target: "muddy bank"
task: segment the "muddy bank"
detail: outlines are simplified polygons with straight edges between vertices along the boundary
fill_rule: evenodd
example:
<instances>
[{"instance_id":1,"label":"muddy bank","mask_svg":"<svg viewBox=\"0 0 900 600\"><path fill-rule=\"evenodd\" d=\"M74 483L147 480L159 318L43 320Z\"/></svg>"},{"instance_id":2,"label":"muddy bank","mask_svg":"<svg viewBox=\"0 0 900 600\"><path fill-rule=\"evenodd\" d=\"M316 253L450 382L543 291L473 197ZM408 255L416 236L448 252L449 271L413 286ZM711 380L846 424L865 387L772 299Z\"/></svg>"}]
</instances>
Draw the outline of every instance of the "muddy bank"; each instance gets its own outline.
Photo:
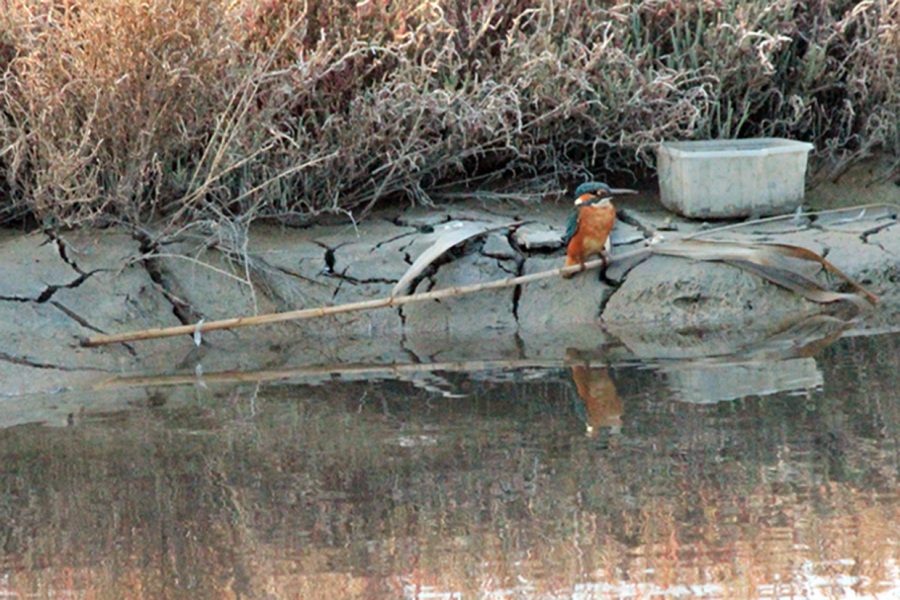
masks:
<instances>
[{"instance_id":1,"label":"muddy bank","mask_svg":"<svg viewBox=\"0 0 900 600\"><path fill-rule=\"evenodd\" d=\"M0 396L16 396L84 387L111 376L138 372L171 373L194 369L201 355L204 369L243 369L288 364L412 362L469 358L563 359L567 350L618 346L622 356L665 355L696 344L697 331L742 331L737 345L783 331L796 322L835 308L816 304L735 266L654 255L638 265L614 263L604 275L588 271L568 280L553 278L517 287L448 299L280 325L204 334L200 349L189 336L88 349L78 345L84 337L387 297L417 256L460 223L481 223L494 227L525 220L519 228L494 230L457 248L413 283L411 291L420 292L538 272L562 265L562 239L569 202L524 208L514 203L488 206L471 202L444 207L380 212L361 224L324 225L306 229L259 226L253 229L245 246L229 244L223 232L178 236L154 244L117 231L63 233L59 235L0 233ZM703 239L795 244L819 253L880 297L880 305L855 328L862 331L897 327L900 235L894 203L900 201L898 188L888 181L870 198L886 206L839 210L821 216L738 226ZM657 240L699 232L712 225L678 219L661 208L651 188L636 199L619 203L622 220L613 233L613 256ZM824 283L838 290L840 283L818 274Z\"/></svg>"}]
</instances>

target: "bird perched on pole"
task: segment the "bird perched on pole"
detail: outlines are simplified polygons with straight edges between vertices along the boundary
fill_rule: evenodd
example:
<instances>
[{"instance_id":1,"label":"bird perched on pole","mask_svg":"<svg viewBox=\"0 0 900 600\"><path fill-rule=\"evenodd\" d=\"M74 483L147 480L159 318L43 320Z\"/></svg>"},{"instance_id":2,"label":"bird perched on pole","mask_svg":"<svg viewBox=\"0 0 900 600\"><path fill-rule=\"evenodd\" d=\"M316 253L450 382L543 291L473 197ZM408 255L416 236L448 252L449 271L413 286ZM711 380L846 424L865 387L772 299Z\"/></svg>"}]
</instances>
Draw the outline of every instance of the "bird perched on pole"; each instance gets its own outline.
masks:
<instances>
[{"instance_id":1,"label":"bird perched on pole","mask_svg":"<svg viewBox=\"0 0 900 600\"><path fill-rule=\"evenodd\" d=\"M610 200L614 195L635 194L636 190L611 188L604 183L591 181L579 185L575 192L574 209L569 219L563 242L566 247L566 256L565 267L580 264L583 268L585 263L590 257L600 255L605 259L609 236L615 224L615 208ZM563 275L569 279L574 273Z\"/></svg>"}]
</instances>

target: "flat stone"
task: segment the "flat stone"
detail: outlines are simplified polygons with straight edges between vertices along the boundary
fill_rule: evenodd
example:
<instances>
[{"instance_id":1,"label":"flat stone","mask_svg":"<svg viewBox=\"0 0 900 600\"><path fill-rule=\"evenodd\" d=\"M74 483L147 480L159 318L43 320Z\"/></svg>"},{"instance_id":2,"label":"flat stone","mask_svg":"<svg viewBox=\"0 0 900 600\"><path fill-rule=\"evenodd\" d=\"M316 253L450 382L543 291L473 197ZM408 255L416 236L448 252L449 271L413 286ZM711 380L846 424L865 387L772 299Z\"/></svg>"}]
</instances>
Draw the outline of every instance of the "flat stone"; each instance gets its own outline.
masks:
<instances>
[{"instance_id":1,"label":"flat stone","mask_svg":"<svg viewBox=\"0 0 900 600\"><path fill-rule=\"evenodd\" d=\"M327 248L337 249L342 246L359 243L377 246L406 235L416 233L417 229L413 226L395 224L394 222L381 218L373 218L363 223L357 224L331 225L324 227L317 227L305 230L305 238Z\"/></svg>"},{"instance_id":2,"label":"flat stone","mask_svg":"<svg viewBox=\"0 0 900 600\"><path fill-rule=\"evenodd\" d=\"M639 228L627 223L621 222L617 222L610 234L610 244L613 246L627 246L642 243L646 240L644 233Z\"/></svg>"},{"instance_id":3,"label":"flat stone","mask_svg":"<svg viewBox=\"0 0 900 600\"><path fill-rule=\"evenodd\" d=\"M96 352L79 346L79 339L90 332L51 303L19 302L0 302L0 379L3 383L0 396L13 396L39 392L52 392L62 390L74 385L85 385L116 372L117 362L111 355L116 354L127 362L131 362L124 351L118 350L111 353Z\"/></svg>"},{"instance_id":4,"label":"flat stone","mask_svg":"<svg viewBox=\"0 0 900 600\"><path fill-rule=\"evenodd\" d=\"M92 232L81 230L60 233L60 239L64 247L67 259L76 265L81 272L90 272L100 270L120 271L139 259L141 255L139 243L124 231L106 230L99 232Z\"/></svg>"},{"instance_id":5,"label":"flat stone","mask_svg":"<svg viewBox=\"0 0 900 600\"><path fill-rule=\"evenodd\" d=\"M140 264L135 263L122 267L119 271L106 270L95 273L77 287L60 289L53 295L51 303L68 313L73 320L79 321L85 325L84 335L95 335L99 329L106 334L122 333L136 330L181 325L173 313L172 307L159 288ZM122 346L112 346L120 350ZM151 346L143 346L149 351Z\"/></svg>"},{"instance_id":6,"label":"flat stone","mask_svg":"<svg viewBox=\"0 0 900 600\"><path fill-rule=\"evenodd\" d=\"M663 235L684 235L704 230L710 225L703 221L688 220L677 216L667 210L662 206L656 193L643 190L637 194L619 197L615 199L617 214L626 215L631 219L638 222L648 231L656 231ZM629 225L622 220L618 219L616 226Z\"/></svg>"},{"instance_id":7,"label":"flat stone","mask_svg":"<svg viewBox=\"0 0 900 600\"><path fill-rule=\"evenodd\" d=\"M403 245L395 244L384 247L378 247L369 243L360 242L341 246L334 251L335 259L334 272L340 275L359 282L377 282L389 284L388 289L398 282L411 265L405 259L405 254L402 250Z\"/></svg>"},{"instance_id":8,"label":"flat stone","mask_svg":"<svg viewBox=\"0 0 900 600\"><path fill-rule=\"evenodd\" d=\"M189 305L192 319L209 321L274 312L279 308L269 297L257 288L238 258L229 261L220 251L202 249L186 243L166 245L166 254L155 259L163 270L169 291L179 300Z\"/></svg>"},{"instance_id":9,"label":"flat stone","mask_svg":"<svg viewBox=\"0 0 900 600\"><path fill-rule=\"evenodd\" d=\"M328 318L334 323L339 324L342 329L351 332L355 335L368 335L402 331L402 322L398 308L377 308L379 309L348 313ZM370 300L377 300L389 297L393 286L389 283L374 282L354 283L345 281L341 283L333 299L334 305L339 305Z\"/></svg>"},{"instance_id":10,"label":"flat stone","mask_svg":"<svg viewBox=\"0 0 900 600\"><path fill-rule=\"evenodd\" d=\"M630 323L643 325L664 324L676 328L698 328L739 324L814 314L820 310L817 306L793 293L781 288L739 268L716 262L702 262L664 256L653 256L635 267L608 301L602 315L603 321L615 326Z\"/></svg>"},{"instance_id":11,"label":"flat stone","mask_svg":"<svg viewBox=\"0 0 900 600\"><path fill-rule=\"evenodd\" d=\"M406 248L417 238L410 235L411 230L381 221L378 225L380 243L374 240L355 241L345 244L338 243L332 252L333 262L330 270L326 269L325 248L310 240L317 236L304 232L295 233L286 240L276 236L275 242L267 235L253 246L258 256L269 267L261 275L269 294L278 299L280 310L322 307L388 297L395 283L408 268ZM397 330L401 324L398 309L379 309L374 311L357 312L298 322L298 327L308 334L320 336L333 336L337 328L345 335L366 335Z\"/></svg>"},{"instance_id":12,"label":"flat stone","mask_svg":"<svg viewBox=\"0 0 900 600\"><path fill-rule=\"evenodd\" d=\"M357 286L340 277L326 272L315 261L297 262L298 255L290 252L286 252L277 255L267 254L266 259L272 262L265 270L258 273L261 289L276 302L278 312L332 306L350 298L349 302L361 300L361 294L352 292ZM297 321L287 325L294 331L294 335L327 336L334 336L336 331L340 331L342 335L350 335L367 332L370 327L366 324L360 325L360 314L334 315L335 316ZM297 269L291 269L291 265L297 265Z\"/></svg>"},{"instance_id":13,"label":"flat stone","mask_svg":"<svg viewBox=\"0 0 900 600\"><path fill-rule=\"evenodd\" d=\"M896 253L885 250L897 244L898 235L886 233L883 238L874 236L864 243L856 236L834 235L822 239L823 246L826 242L827 260L843 271L848 276L865 286L873 293L879 296L889 296L897 293L897 283L900 279L900 262ZM833 277L834 286L842 285L839 278ZM879 238L885 241L886 247L878 243Z\"/></svg>"},{"instance_id":14,"label":"flat stone","mask_svg":"<svg viewBox=\"0 0 900 600\"><path fill-rule=\"evenodd\" d=\"M612 287L600 280L600 271L595 269L577 274L570 279L558 276L529 283L522 287L518 305L518 320L520 329L534 331L551 330L561 327L598 322L601 308L607 299L614 291ZM539 257L527 257L524 267L524 275L560 268L563 264L563 257Z\"/></svg>"},{"instance_id":15,"label":"flat stone","mask_svg":"<svg viewBox=\"0 0 900 600\"><path fill-rule=\"evenodd\" d=\"M562 247L562 238L565 232L565 223L560 227L539 223L529 223L517 229L513 236L516 244L520 247L528 251L541 250L552 250Z\"/></svg>"},{"instance_id":16,"label":"flat stone","mask_svg":"<svg viewBox=\"0 0 900 600\"><path fill-rule=\"evenodd\" d=\"M895 223L889 228L885 228L871 235L867 239L867 243L881 248L882 250L896 261L900 261L900 223Z\"/></svg>"},{"instance_id":17,"label":"flat stone","mask_svg":"<svg viewBox=\"0 0 900 600\"><path fill-rule=\"evenodd\" d=\"M518 220L523 213L530 215L540 209L540 205L528 206L515 202L482 202L471 199L454 200L451 204L436 203L430 206L417 206L405 208L398 214L386 220L400 226L412 227L422 233L427 233L429 228L438 227L444 224L455 220L470 221L487 221L496 225Z\"/></svg>"},{"instance_id":18,"label":"flat stone","mask_svg":"<svg viewBox=\"0 0 900 600\"><path fill-rule=\"evenodd\" d=\"M496 232L487 234L484 245L481 250L482 254L493 258L508 259L514 259L518 257L518 253L513 248L509 241L508 236L502 233Z\"/></svg>"},{"instance_id":19,"label":"flat stone","mask_svg":"<svg viewBox=\"0 0 900 600\"><path fill-rule=\"evenodd\" d=\"M0 242L0 257L2 257L2 277L0 277L0 298L37 299L51 286L64 286L78 279L79 273L61 257L56 242L40 234L28 235L8 238Z\"/></svg>"},{"instance_id":20,"label":"flat stone","mask_svg":"<svg viewBox=\"0 0 900 600\"><path fill-rule=\"evenodd\" d=\"M0 394L24 394L56 391L75 385L91 385L104 378L136 368L138 364L163 368L172 355L171 349L184 346L184 339L158 340L132 346L117 344L90 349L79 346L82 339L106 333L116 333L178 325L170 305L141 264L130 260L136 256L137 246L128 236L105 232L105 235L92 237L85 234L65 234L66 255L83 270L92 274L78 284L56 289L45 301L0 301L0 381L5 382ZM72 275L77 272L57 255L56 259Z\"/></svg>"},{"instance_id":21,"label":"flat stone","mask_svg":"<svg viewBox=\"0 0 900 600\"><path fill-rule=\"evenodd\" d=\"M513 288L507 288L448 298L438 301L432 300L404 305L405 327L411 330L425 332L444 332L457 333L505 328L515 329L517 324L513 312ZM509 273L503 270L497 260L475 253L463 257L441 266L433 278L435 290L486 282L509 277ZM425 291L430 282L427 278L418 285L416 293Z\"/></svg>"}]
</instances>

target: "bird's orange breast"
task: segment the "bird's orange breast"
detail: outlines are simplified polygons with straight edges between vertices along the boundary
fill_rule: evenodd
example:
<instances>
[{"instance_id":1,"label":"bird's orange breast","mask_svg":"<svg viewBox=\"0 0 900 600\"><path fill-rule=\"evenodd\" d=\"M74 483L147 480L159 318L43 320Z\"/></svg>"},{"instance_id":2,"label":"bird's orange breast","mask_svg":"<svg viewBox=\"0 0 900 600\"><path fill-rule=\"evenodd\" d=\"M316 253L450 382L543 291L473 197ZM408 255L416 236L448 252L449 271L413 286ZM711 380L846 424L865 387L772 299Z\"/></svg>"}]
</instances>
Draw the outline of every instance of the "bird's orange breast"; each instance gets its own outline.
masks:
<instances>
[{"instance_id":1,"label":"bird's orange breast","mask_svg":"<svg viewBox=\"0 0 900 600\"><path fill-rule=\"evenodd\" d=\"M594 206L584 206L579 210L577 236L581 238L581 261L591 256L600 254L604 250L606 242L614 225L615 219L615 210L611 203L605 203Z\"/></svg>"}]
</instances>

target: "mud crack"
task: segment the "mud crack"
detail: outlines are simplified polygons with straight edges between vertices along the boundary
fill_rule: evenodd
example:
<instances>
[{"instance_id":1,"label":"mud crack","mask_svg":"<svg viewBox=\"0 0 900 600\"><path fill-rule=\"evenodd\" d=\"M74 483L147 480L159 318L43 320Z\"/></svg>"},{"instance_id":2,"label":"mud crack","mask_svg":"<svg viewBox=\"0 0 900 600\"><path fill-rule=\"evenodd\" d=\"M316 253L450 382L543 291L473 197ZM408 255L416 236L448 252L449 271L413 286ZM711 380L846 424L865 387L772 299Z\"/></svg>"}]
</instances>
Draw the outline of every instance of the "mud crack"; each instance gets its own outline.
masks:
<instances>
[{"instance_id":1,"label":"mud crack","mask_svg":"<svg viewBox=\"0 0 900 600\"><path fill-rule=\"evenodd\" d=\"M616 213L616 218L621 221L639 230L643 235L645 239L650 239L654 237L656 233L654 228L646 225L638 218L625 209L617 208Z\"/></svg>"},{"instance_id":2,"label":"mud crack","mask_svg":"<svg viewBox=\"0 0 900 600\"><path fill-rule=\"evenodd\" d=\"M51 304L81 326L85 328L104 335L106 332L92 325L85 319L58 301L53 300L49 302Z\"/></svg>"},{"instance_id":3,"label":"mud crack","mask_svg":"<svg viewBox=\"0 0 900 600\"><path fill-rule=\"evenodd\" d=\"M148 274L150 278L170 304L174 315L182 324L187 325L197 323L201 317L197 311L183 297L184 295L159 259L155 256L159 251L160 243L152 239L146 231L136 230L131 235L139 244L139 251L141 255L140 262Z\"/></svg>"},{"instance_id":4,"label":"mud crack","mask_svg":"<svg viewBox=\"0 0 900 600\"><path fill-rule=\"evenodd\" d=\"M410 243L414 240L415 233L429 233L433 232L433 228L429 226L423 231L418 228L416 231L412 231L404 232L374 244L373 251L379 249L385 245L408 237L411 238Z\"/></svg>"},{"instance_id":5,"label":"mud crack","mask_svg":"<svg viewBox=\"0 0 900 600\"><path fill-rule=\"evenodd\" d=\"M333 271L329 275L348 283L356 285L375 284L396 284L399 280L386 278L357 278L350 275L346 274L347 269L345 268L342 272Z\"/></svg>"},{"instance_id":6,"label":"mud crack","mask_svg":"<svg viewBox=\"0 0 900 600\"><path fill-rule=\"evenodd\" d=\"M325 251L323 256L324 266L323 272L328 273L334 273L334 270L336 262L336 258L335 254L336 248L329 247L319 244L323 247Z\"/></svg>"},{"instance_id":7,"label":"mud crack","mask_svg":"<svg viewBox=\"0 0 900 600\"><path fill-rule=\"evenodd\" d=\"M861 232L859 236L862 242L867 244L870 243L869 238L870 237L879 233L884 230L897 225L897 215L892 213L890 221L872 227Z\"/></svg>"},{"instance_id":8,"label":"mud crack","mask_svg":"<svg viewBox=\"0 0 900 600\"><path fill-rule=\"evenodd\" d=\"M320 274L333 279L337 279L338 283L332 294L332 299L336 298L345 284L352 285L391 284L396 284L398 280L384 277L358 277L348 274L349 266L344 267L339 270L339 262L337 253L344 244L340 244L336 246L332 247L326 245L321 242L317 241L315 243L324 249L323 259L325 267ZM374 246L371 251L373 253L378 246Z\"/></svg>"},{"instance_id":9,"label":"mud crack","mask_svg":"<svg viewBox=\"0 0 900 600\"><path fill-rule=\"evenodd\" d=\"M515 231L514 229L507 232L507 240L514 253L513 259L515 266L515 271L514 276L517 277L524 275L526 258L523 250L515 239ZM513 287L512 298L512 312L514 319L518 326L519 320L519 306L523 290L521 285L517 285Z\"/></svg>"},{"instance_id":10,"label":"mud crack","mask_svg":"<svg viewBox=\"0 0 900 600\"><path fill-rule=\"evenodd\" d=\"M64 241L53 233L47 232L48 239L41 245L53 244L61 260L74 270L77 275L73 280L67 283L57 284L47 284L41 292L36 297L22 296L0 296L0 301L25 302L33 302L38 304L42 304L50 301L59 290L76 288L81 285L93 275L104 270L102 269L96 269L92 271L86 272L79 268L75 261L68 256L67 247Z\"/></svg>"},{"instance_id":11,"label":"mud crack","mask_svg":"<svg viewBox=\"0 0 900 600\"><path fill-rule=\"evenodd\" d=\"M61 259L78 273L83 274L85 273L77 264L74 259L69 256L68 250L68 246L65 240L57 235L55 232L48 232L47 234L49 238L48 241L54 243L58 254Z\"/></svg>"},{"instance_id":12,"label":"mud crack","mask_svg":"<svg viewBox=\"0 0 900 600\"><path fill-rule=\"evenodd\" d=\"M71 289L76 288L84 283L89 278L100 270L96 270L86 273L80 274L77 278L70 282L65 284L48 284L37 297L7 296L0 296L0 300L4 301L23 302L33 302L38 304L42 304L50 301L57 291L64 289Z\"/></svg>"},{"instance_id":13,"label":"mud crack","mask_svg":"<svg viewBox=\"0 0 900 600\"><path fill-rule=\"evenodd\" d=\"M77 368L61 365L36 361L24 356L16 356L0 351L0 361L7 362L16 365L40 369L66 371L64 372L85 371L107 372L105 370L93 367L79 367Z\"/></svg>"}]
</instances>

